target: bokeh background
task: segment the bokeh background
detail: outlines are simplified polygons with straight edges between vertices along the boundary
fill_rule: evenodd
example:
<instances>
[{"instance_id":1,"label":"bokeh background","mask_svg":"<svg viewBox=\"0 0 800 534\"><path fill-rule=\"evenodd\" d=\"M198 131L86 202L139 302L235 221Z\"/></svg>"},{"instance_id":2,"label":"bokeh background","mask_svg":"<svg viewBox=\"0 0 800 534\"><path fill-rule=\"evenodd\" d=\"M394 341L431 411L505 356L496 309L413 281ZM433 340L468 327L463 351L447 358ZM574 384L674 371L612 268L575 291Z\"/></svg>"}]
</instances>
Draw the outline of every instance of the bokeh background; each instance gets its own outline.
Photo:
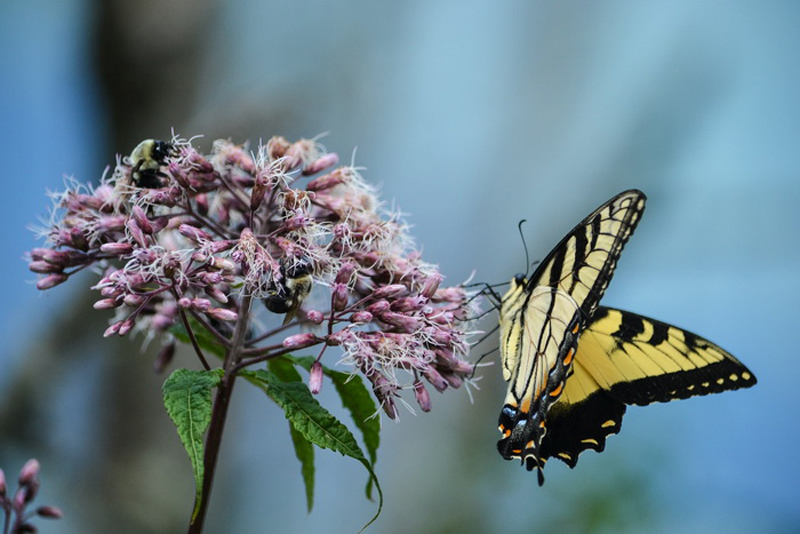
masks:
<instances>
[{"instance_id":1,"label":"bokeh background","mask_svg":"<svg viewBox=\"0 0 800 534\"><path fill-rule=\"evenodd\" d=\"M142 138L202 134L206 149L217 136L255 143L278 133L291 139L329 132L323 144L367 169L364 174L407 214L424 254L456 284L476 272L477 280L499 282L524 269L525 258L516 226L522 218L532 258L540 258L583 216L622 189L637 187L649 194L648 211L625 253L604 302L682 326L716 341L743 360L760 379L755 389L628 411L621 434L610 438L604 454L585 453L574 471L550 461L545 487L538 488L534 476L496 454L496 420L505 390L497 365L484 368L473 403L463 390L435 396L433 412L385 423L377 468L387 501L373 532L799 532L800 528L798 357L792 348L797 329L800 175L800 4L794 1L738 2L431 2L144 0L5 0L0 21L0 157L4 194L0 195L5 305L0 310L0 464L11 479L29 456L43 462L41 503L62 506L66 519L41 525L42 532L184 532L194 492L189 464L160 402L161 377L152 372L152 353L140 349L139 340L102 340L108 314L91 309L90 277L39 295L21 257L37 243L27 228L46 212L45 190L61 188L63 174L95 182L118 153L128 153ZM366 475L359 464L326 451L317 453L317 506L307 515L299 471L282 414L260 394L241 386L234 397L211 506L207 532L356 532L373 513L375 505L362 496ZM340 406L327 387L320 400L336 413Z\"/></svg>"}]
</instances>

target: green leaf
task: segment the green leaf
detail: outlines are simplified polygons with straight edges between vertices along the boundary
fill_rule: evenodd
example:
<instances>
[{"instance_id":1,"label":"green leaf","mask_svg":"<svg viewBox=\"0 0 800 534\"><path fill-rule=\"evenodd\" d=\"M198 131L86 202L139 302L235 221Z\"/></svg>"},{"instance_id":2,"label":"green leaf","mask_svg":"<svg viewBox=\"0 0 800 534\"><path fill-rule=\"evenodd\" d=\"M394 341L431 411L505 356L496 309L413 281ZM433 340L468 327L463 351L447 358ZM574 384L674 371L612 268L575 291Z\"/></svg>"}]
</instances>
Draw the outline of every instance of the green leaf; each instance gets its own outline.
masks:
<instances>
[{"instance_id":1,"label":"green leaf","mask_svg":"<svg viewBox=\"0 0 800 534\"><path fill-rule=\"evenodd\" d=\"M202 487L204 471L202 438L210 423L212 410L211 390L218 385L223 374L221 368L210 371L196 371L185 369L176 369L163 384L163 395L165 407L177 430L191 461L196 484L196 496L193 520L198 510L202 499Z\"/></svg>"},{"instance_id":2,"label":"green leaf","mask_svg":"<svg viewBox=\"0 0 800 534\"><path fill-rule=\"evenodd\" d=\"M293 364L289 359L281 358L272 358L268 363L269 370L283 382L301 382L302 378L295 368Z\"/></svg>"},{"instance_id":3,"label":"green leaf","mask_svg":"<svg viewBox=\"0 0 800 534\"><path fill-rule=\"evenodd\" d=\"M309 513L312 511L314 499L315 472L314 459L314 448L312 443L310 442L290 423L290 434L294 447L296 456L301 464L301 474L305 485L307 504L307 510Z\"/></svg>"},{"instance_id":4,"label":"green leaf","mask_svg":"<svg viewBox=\"0 0 800 534\"><path fill-rule=\"evenodd\" d=\"M343 405L350 413L356 425L362 433L364 443L372 465L375 466L380 439L380 419L374 416L378 408L369 391L364 385L361 377L338 371L323 366L323 373L331 379L342 401ZM277 360L289 359L309 371L315 360L315 357L294 357L286 356ZM367 497L372 498L372 478L370 478L366 489Z\"/></svg>"},{"instance_id":5,"label":"green leaf","mask_svg":"<svg viewBox=\"0 0 800 534\"><path fill-rule=\"evenodd\" d=\"M221 359L225 359L226 349L219 342L200 322L189 316L188 321L197 342L201 349L216 356ZM172 327L170 331L177 340L186 344L191 345L191 340L185 327L182 321Z\"/></svg>"},{"instance_id":6,"label":"green leaf","mask_svg":"<svg viewBox=\"0 0 800 534\"><path fill-rule=\"evenodd\" d=\"M291 438L293 443L296 455L301 464L301 474L305 486L308 512L312 511L314 496L314 477L315 473L313 444L306 439L290 422L289 426ZM274 359L269 361L269 369L281 380L285 382L300 382L302 378L290 361L282 359Z\"/></svg>"},{"instance_id":7,"label":"green leaf","mask_svg":"<svg viewBox=\"0 0 800 534\"><path fill-rule=\"evenodd\" d=\"M365 467L373 480L379 496L379 505L377 513L363 528L367 527L374 522L381 513L383 501L382 491L371 464L364 455L351 432L339 421L317 402L305 384L301 382L283 382L272 372L264 370L242 373L242 374L265 391L284 411L287 418L295 429L308 441L322 448L328 448L355 459Z\"/></svg>"}]
</instances>

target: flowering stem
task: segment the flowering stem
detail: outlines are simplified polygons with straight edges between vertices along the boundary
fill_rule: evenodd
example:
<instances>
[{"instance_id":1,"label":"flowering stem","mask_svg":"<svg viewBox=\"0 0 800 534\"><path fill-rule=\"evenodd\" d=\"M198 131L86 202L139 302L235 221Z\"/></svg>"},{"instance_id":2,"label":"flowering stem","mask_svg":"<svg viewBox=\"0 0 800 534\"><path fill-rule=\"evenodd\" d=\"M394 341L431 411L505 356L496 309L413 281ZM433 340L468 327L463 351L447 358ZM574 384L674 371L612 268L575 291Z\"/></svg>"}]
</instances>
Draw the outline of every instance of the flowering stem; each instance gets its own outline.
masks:
<instances>
[{"instance_id":1,"label":"flowering stem","mask_svg":"<svg viewBox=\"0 0 800 534\"><path fill-rule=\"evenodd\" d=\"M274 358L290 353L296 350L295 348L284 348L282 344L273 346L256 349L249 349L249 351L244 351L250 354L257 354L266 350L268 353L241 361L231 369L236 372L246 367ZM281 349L274 352L268 352L277 348ZM256 350L260 352L248 352L251 351L256 351Z\"/></svg>"},{"instance_id":2,"label":"flowering stem","mask_svg":"<svg viewBox=\"0 0 800 534\"><path fill-rule=\"evenodd\" d=\"M192 316L196 321L202 325L204 329L213 335L223 346L227 348L230 344L230 340L222 334L207 321L203 317L200 313L190 309L189 311Z\"/></svg>"},{"instance_id":3,"label":"flowering stem","mask_svg":"<svg viewBox=\"0 0 800 534\"><path fill-rule=\"evenodd\" d=\"M236 377L235 366L240 360L244 342L248 328L250 307L253 297L245 296L241 303L239 315L229 350L227 352L224 364L224 374L217 388L209 429L206 441L203 461L204 467L203 485L200 497L201 501L197 513L190 522L187 534L201 534L210 499L216 464L229 405Z\"/></svg>"},{"instance_id":4,"label":"flowering stem","mask_svg":"<svg viewBox=\"0 0 800 534\"><path fill-rule=\"evenodd\" d=\"M271 337L285 330L289 329L298 325L299 321L295 320L274 329L266 332L258 337L246 341L246 346L251 346ZM244 354L248 354L248 349L246 349Z\"/></svg>"},{"instance_id":5,"label":"flowering stem","mask_svg":"<svg viewBox=\"0 0 800 534\"><path fill-rule=\"evenodd\" d=\"M188 319L184 310L180 308L179 312L185 328L189 337L193 347L205 370L207 371L212 370L208 363L204 356L200 347L199 346L193 331L188 321Z\"/></svg>"}]
</instances>

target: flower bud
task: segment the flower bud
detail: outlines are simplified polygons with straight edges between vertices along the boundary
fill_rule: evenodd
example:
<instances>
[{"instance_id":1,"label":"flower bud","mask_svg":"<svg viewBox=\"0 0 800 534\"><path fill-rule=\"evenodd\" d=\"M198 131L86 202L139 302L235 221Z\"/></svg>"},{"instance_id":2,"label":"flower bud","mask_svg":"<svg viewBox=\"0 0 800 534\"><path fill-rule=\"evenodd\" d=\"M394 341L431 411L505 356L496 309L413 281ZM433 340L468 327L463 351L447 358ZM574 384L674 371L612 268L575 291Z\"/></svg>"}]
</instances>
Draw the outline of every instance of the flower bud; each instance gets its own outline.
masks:
<instances>
[{"instance_id":1,"label":"flower bud","mask_svg":"<svg viewBox=\"0 0 800 534\"><path fill-rule=\"evenodd\" d=\"M397 418L398 414L395 402L393 398L388 396L383 399L381 406L389 418L393 420Z\"/></svg>"},{"instance_id":2,"label":"flower bud","mask_svg":"<svg viewBox=\"0 0 800 534\"><path fill-rule=\"evenodd\" d=\"M123 290L115 285L109 285L104 287L100 288L100 295L104 297L115 297L119 296L123 294Z\"/></svg>"},{"instance_id":3,"label":"flower bud","mask_svg":"<svg viewBox=\"0 0 800 534\"><path fill-rule=\"evenodd\" d=\"M354 323L368 323L373 320L373 316L370 312L365 310L361 310L354 313L350 316L350 321Z\"/></svg>"},{"instance_id":4,"label":"flower bud","mask_svg":"<svg viewBox=\"0 0 800 534\"><path fill-rule=\"evenodd\" d=\"M321 341L312 333L302 333L289 336L284 339L282 344L285 348L294 350L304 348L315 344Z\"/></svg>"},{"instance_id":5,"label":"flower bud","mask_svg":"<svg viewBox=\"0 0 800 534\"><path fill-rule=\"evenodd\" d=\"M217 301L222 304L226 304L228 301L228 297L219 289L215 287L206 287L205 290L206 294Z\"/></svg>"},{"instance_id":6,"label":"flower bud","mask_svg":"<svg viewBox=\"0 0 800 534\"><path fill-rule=\"evenodd\" d=\"M419 380L414 382L413 386L416 400L423 412L429 412L431 409L431 400L429 394L426 389L423 383Z\"/></svg>"},{"instance_id":7,"label":"flower bud","mask_svg":"<svg viewBox=\"0 0 800 534\"><path fill-rule=\"evenodd\" d=\"M153 233L159 232L167 226L170 221L170 217L164 217L162 216L150 221Z\"/></svg>"},{"instance_id":8,"label":"flower bud","mask_svg":"<svg viewBox=\"0 0 800 534\"><path fill-rule=\"evenodd\" d=\"M373 297L377 299L398 297L407 294L408 290L405 285L401 284L392 284L380 287L373 292Z\"/></svg>"},{"instance_id":9,"label":"flower bud","mask_svg":"<svg viewBox=\"0 0 800 534\"><path fill-rule=\"evenodd\" d=\"M110 337L118 334L121 327L121 321L118 321L109 326L104 332L103 337Z\"/></svg>"},{"instance_id":10,"label":"flower bud","mask_svg":"<svg viewBox=\"0 0 800 534\"><path fill-rule=\"evenodd\" d=\"M39 260L41 261L33 261L28 264L29 270L35 273L40 274L63 273L63 266L55 264Z\"/></svg>"},{"instance_id":11,"label":"flower bud","mask_svg":"<svg viewBox=\"0 0 800 534\"><path fill-rule=\"evenodd\" d=\"M309 383L309 388L312 394L317 394L321 391L323 376L323 369L321 364L317 360L312 366L310 370Z\"/></svg>"},{"instance_id":12,"label":"flower bud","mask_svg":"<svg viewBox=\"0 0 800 534\"><path fill-rule=\"evenodd\" d=\"M12 501L12 505L15 510L21 511L25 508L25 503L28 502L28 488L25 486L20 486L15 493Z\"/></svg>"},{"instance_id":13,"label":"flower bud","mask_svg":"<svg viewBox=\"0 0 800 534\"><path fill-rule=\"evenodd\" d=\"M353 274L357 266L351 262L347 262L342 265L337 274L335 280L336 283L349 284Z\"/></svg>"},{"instance_id":14,"label":"flower bud","mask_svg":"<svg viewBox=\"0 0 800 534\"><path fill-rule=\"evenodd\" d=\"M153 233L153 228L147 216L144 211L139 205L133 207L132 214L138 225L144 233L152 235Z\"/></svg>"},{"instance_id":15,"label":"flower bud","mask_svg":"<svg viewBox=\"0 0 800 534\"><path fill-rule=\"evenodd\" d=\"M198 311L203 312L207 311L211 306L211 302L207 299L200 298L196 298L191 300L191 308Z\"/></svg>"},{"instance_id":16,"label":"flower bud","mask_svg":"<svg viewBox=\"0 0 800 534\"><path fill-rule=\"evenodd\" d=\"M386 323L394 326L407 333L411 333L416 331L420 328L421 324L419 319L408 315L389 311L384 313L380 316L380 320Z\"/></svg>"},{"instance_id":17,"label":"flower bud","mask_svg":"<svg viewBox=\"0 0 800 534\"><path fill-rule=\"evenodd\" d=\"M345 177L341 170L338 169L330 173L319 177L309 182L305 188L309 191L323 191L344 183Z\"/></svg>"},{"instance_id":18,"label":"flower bud","mask_svg":"<svg viewBox=\"0 0 800 534\"><path fill-rule=\"evenodd\" d=\"M453 372L458 374L465 375L472 375L476 369L474 365L460 359L453 367Z\"/></svg>"},{"instance_id":19,"label":"flower bud","mask_svg":"<svg viewBox=\"0 0 800 534\"><path fill-rule=\"evenodd\" d=\"M254 211L258 209L261 205L268 189L268 180L267 176L260 174L256 179L253 187L251 191L250 205L250 209Z\"/></svg>"},{"instance_id":20,"label":"flower bud","mask_svg":"<svg viewBox=\"0 0 800 534\"><path fill-rule=\"evenodd\" d=\"M450 302L459 303L466 299L466 293L464 289L459 287L445 287L447 288L437 289L434 294L433 300L439 302Z\"/></svg>"},{"instance_id":21,"label":"flower bud","mask_svg":"<svg viewBox=\"0 0 800 534\"><path fill-rule=\"evenodd\" d=\"M436 369L431 366L427 366L423 371L423 375L434 388L439 392L443 392L448 386L448 382Z\"/></svg>"},{"instance_id":22,"label":"flower bud","mask_svg":"<svg viewBox=\"0 0 800 534\"><path fill-rule=\"evenodd\" d=\"M380 315L390 310L390 304L387 300L382 300L372 304L367 307L367 311L368 311L373 315Z\"/></svg>"},{"instance_id":23,"label":"flower bud","mask_svg":"<svg viewBox=\"0 0 800 534\"><path fill-rule=\"evenodd\" d=\"M348 343L352 343L357 341L357 337L355 333L348 328L344 328L324 338L326 345L333 346L337 346Z\"/></svg>"},{"instance_id":24,"label":"flower bud","mask_svg":"<svg viewBox=\"0 0 800 534\"><path fill-rule=\"evenodd\" d=\"M417 295L412 297L406 297L398 299L391 303L391 310L398 312L408 312L421 310L424 304L427 299L421 295Z\"/></svg>"},{"instance_id":25,"label":"flower bud","mask_svg":"<svg viewBox=\"0 0 800 534\"><path fill-rule=\"evenodd\" d=\"M129 243L125 242L112 242L110 243L106 243L100 246L100 251L106 254L123 255L130 254L134 249L133 245Z\"/></svg>"},{"instance_id":26,"label":"flower bud","mask_svg":"<svg viewBox=\"0 0 800 534\"><path fill-rule=\"evenodd\" d=\"M205 313L215 319L228 322L232 322L238 320L238 314L235 312L227 309L221 308L209 308Z\"/></svg>"},{"instance_id":27,"label":"flower bud","mask_svg":"<svg viewBox=\"0 0 800 534\"><path fill-rule=\"evenodd\" d=\"M46 276L38 280L36 285L37 289L42 290L49 289L58 285L64 282L68 279L68 275L55 273Z\"/></svg>"},{"instance_id":28,"label":"flower bud","mask_svg":"<svg viewBox=\"0 0 800 534\"><path fill-rule=\"evenodd\" d=\"M217 254L224 251L232 248L236 245L236 241L232 240L223 240L221 241L215 241L209 244L207 248L211 254Z\"/></svg>"},{"instance_id":29,"label":"flower bud","mask_svg":"<svg viewBox=\"0 0 800 534\"><path fill-rule=\"evenodd\" d=\"M341 311L345 309L347 305L348 301L348 289L346 285L341 283L335 283L333 289L332 302L332 306L335 311Z\"/></svg>"},{"instance_id":30,"label":"flower bud","mask_svg":"<svg viewBox=\"0 0 800 534\"><path fill-rule=\"evenodd\" d=\"M51 506L42 506L37 508L35 513L41 517L51 519L59 519L63 517L63 513L59 508Z\"/></svg>"},{"instance_id":31,"label":"flower bud","mask_svg":"<svg viewBox=\"0 0 800 534\"><path fill-rule=\"evenodd\" d=\"M430 300L435 294L438 289L440 284L442 280L442 276L438 274L433 274L428 276L421 292L421 295Z\"/></svg>"},{"instance_id":32,"label":"flower bud","mask_svg":"<svg viewBox=\"0 0 800 534\"><path fill-rule=\"evenodd\" d=\"M200 243L204 241L208 241L212 240L212 236L206 232L194 226L184 223L179 226L178 230L181 234L195 242Z\"/></svg>"},{"instance_id":33,"label":"flower bud","mask_svg":"<svg viewBox=\"0 0 800 534\"><path fill-rule=\"evenodd\" d=\"M93 308L99 310L107 309L111 309L119 307L123 303L115 298L104 298L106 299L101 299L97 301L93 304Z\"/></svg>"},{"instance_id":34,"label":"flower bud","mask_svg":"<svg viewBox=\"0 0 800 534\"><path fill-rule=\"evenodd\" d=\"M120 326L118 333L119 336L124 336L133 328L134 324L134 320L131 318L123 321Z\"/></svg>"},{"instance_id":35,"label":"flower bud","mask_svg":"<svg viewBox=\"0 0 800 534\"><path fill-rule=\"evenodd\" d=\"M2 469L0 469L0 498L4 497L6 495L7 487L5 476L5 475Z\"/></svg>"},{"instance_id":36,"label":"flower bud","mask_svg":"<svg viewBox=\"0 0 800 534\"><path fill-rule=\"evenodd\" d=\"M317 310L309 310L306 314L307 320L312 323L318 325L322 323L324 319L323 313Z\"/></svg>"},{"instance_id":37,"label":"flower bud","mask_svg":"<svg viewBox=\"0 0 800 534\"><path fill-rule=\"evenodd\" d=\"M463 381L462 379L454 374L450 373L445 373L443 376L448 383L451 388L457 389L462 385Z\"/></svg>"},{"instance_id":38,"label":"flower bud","mask_svg":"<svg viewBox=\"0 0 800 534\"><path fill-rule=\"evenodd\" d=\"M190 184L189 180L186 174L181 166L176 162L170 162L167 168L169 173L180 186L185 189L189 188Z\"/></svg>"},{"instance_id":39,"label":"flower bud","mask_svg":"<svg viewBox=\"0 0 800 534\"><path fill-rule=\"evenodd\" d=\"M141 228L139 226L135 219L129 219L126 225L132 237L141 248L147 248L147 243L145 235Z\"/></svg>"},{"instance_id":40,"label":"flower bud","mask_svg":"<svg viewBox=\"0 0 800 534\"><path fill-rule=\"evenodd\" d=\"M29 485L35 481L37 476L40 469L40 463L35 459L29 459L24 465L20 472L18 481L20 485Z\"/></svg>"},{"instance_id":41,"label":"flower bud","mask_svg":"<svg viewBox=\"0 0 800 534\"><path fill-rule=\"evenodd\" d=\"M211 267L230 272L234 271L236 267L234 263L226 259L213 256L207 261Z\"/></svg>"},{"instance_id":42,"label":"flower bud","mask_svg":"<svg viewBox=\"0 0 800 534\"><path fill-rule=\"evenodd\" d=\"M271 160L275 160L283 156L291 144L282 136L274 136L269 139L265 148L268 155Z\"/></svg>"},{"instance_id":43,"label":"flower bud","mask_svg":"<svg viewBox=\"0 0 800 534\"><path fill-rule=\"evenodd\" d=\"M335 165L340 161L337 153L330 153L322 156L316 160L305 166L302 172L303 175L308 176L315 174L331 166Z\"/></svg>"},{"instance_id":44,"label":"flower bud","mask_svg":"<svg viewBox=\"0 0 800 534\"><path fill-rule=\"evenodd\" d=\"M137 307L143 303L147 298L143 296L138 294L131 293L127 293L123 299L123 301L127 306Z\"/></svg>"}]
</instances>

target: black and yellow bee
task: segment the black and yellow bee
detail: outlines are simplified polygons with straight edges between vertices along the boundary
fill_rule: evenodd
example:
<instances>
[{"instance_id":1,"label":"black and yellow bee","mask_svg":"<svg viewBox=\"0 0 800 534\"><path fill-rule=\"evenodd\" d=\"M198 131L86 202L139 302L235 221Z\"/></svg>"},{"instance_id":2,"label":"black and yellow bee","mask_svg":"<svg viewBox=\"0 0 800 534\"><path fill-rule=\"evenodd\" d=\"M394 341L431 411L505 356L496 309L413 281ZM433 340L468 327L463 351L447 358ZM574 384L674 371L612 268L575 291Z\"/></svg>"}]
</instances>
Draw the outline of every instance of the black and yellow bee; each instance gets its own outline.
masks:
<instances>
[{"instance_id":1,"label":"black and yellow bee","mask_svg":"<svg viewBox=\"0 0 800 534\"><path fill-rule=\"evenodd\" d=\"M299 308L312 289L311 264L306 261L301 261L289 267L284 264L280 265L281 278L268 293L264 301L266 308L273 313L285 314L283 325L287 324L293 320Z\"/></svg>"},{"instance_id":2,"label":"black and yellow bee","mask_svg":"<svg viewBox=\"0 0 800 534\"><path fill-rule=\"evenodd\" d=\"M170 143L163 141L151 139L147 139L139 143L134 149L129 157L129 161L132 167L131 172L131 180L137 187L144 188L159 188L164 186L162 179L167 175L161 171L161 168L166 165L166 160L174 151L174 146Z\"/></svg>"}]
</instances>

